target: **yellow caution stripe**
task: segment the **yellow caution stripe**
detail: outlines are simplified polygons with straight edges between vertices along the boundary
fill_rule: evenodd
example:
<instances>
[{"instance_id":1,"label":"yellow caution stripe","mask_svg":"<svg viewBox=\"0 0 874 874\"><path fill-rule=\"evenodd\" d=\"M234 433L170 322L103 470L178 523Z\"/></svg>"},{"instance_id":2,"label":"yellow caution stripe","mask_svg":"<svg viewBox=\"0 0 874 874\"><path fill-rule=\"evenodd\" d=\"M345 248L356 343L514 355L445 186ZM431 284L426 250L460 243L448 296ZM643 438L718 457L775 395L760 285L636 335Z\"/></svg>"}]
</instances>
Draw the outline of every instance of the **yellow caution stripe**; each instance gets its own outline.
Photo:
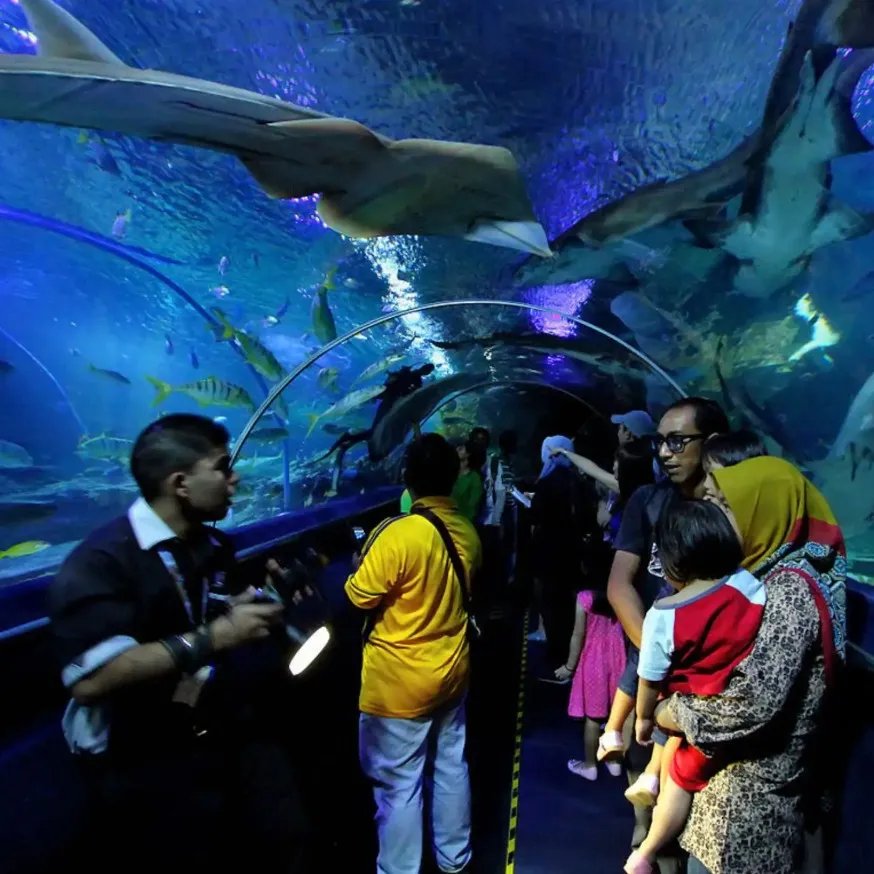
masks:
<instances>
[{"instance_id":1,"label":"yellow caution stripe","mask_svg":"<svg viewBox=\"0 0 874 874\"><path fill-rule=\"evenodd\" d=\"M509 823L506 858L506 874L514 874L520 791L522 737L524 713L528 650L527 642L529 623L529 617L526 610L522 632L522 644L516 718L511 784Z\"/></svg>"}]
</instances>

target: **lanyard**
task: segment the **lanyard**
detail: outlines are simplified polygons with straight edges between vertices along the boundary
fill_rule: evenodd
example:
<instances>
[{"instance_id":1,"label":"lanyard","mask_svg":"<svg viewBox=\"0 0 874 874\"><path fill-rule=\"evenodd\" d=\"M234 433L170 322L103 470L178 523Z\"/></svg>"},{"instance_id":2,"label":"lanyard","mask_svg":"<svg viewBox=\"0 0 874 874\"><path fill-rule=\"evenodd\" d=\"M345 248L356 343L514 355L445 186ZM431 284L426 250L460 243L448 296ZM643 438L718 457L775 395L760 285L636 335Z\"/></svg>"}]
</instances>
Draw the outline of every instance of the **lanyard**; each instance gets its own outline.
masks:
<instances>
[{"instance_id":1,"label":"lanyard","mask_svg":"<svg viewBox=\"0 0 874 874\"><path fill-rule=\"evenodd\" d=\"M197 625L188 593L186 589L184 576L178 566L174 557L169 550L161 550L157 553L165 567L173 579L187 615L193 627ZM210 579L204 575L201 586L201 602L200 622L204 621L206 617L210 586Z\"/></svg>"}]
</instances>

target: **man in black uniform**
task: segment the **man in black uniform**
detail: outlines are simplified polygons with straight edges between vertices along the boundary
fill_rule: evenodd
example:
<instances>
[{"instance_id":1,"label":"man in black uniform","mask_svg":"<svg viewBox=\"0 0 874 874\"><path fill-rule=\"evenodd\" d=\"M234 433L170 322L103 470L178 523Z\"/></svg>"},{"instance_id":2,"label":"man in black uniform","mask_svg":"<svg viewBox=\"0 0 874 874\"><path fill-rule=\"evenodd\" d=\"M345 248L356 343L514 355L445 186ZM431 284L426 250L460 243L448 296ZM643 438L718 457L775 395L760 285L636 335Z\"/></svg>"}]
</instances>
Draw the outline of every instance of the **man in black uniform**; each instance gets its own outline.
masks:
<instances>
[{"instance_id":1,"label":"man in black uniform","mask_svg":"<svg viewBox=\"0 0 874 874\"><path fill-rule=\"evenodd\" d=\"M127 513L92 534L68 556L49 590L51 625L61 662L63 682L72 696L62 724L69 747L82 764L92 790L94 829L89 851L114 870L231 870L226 865L258 861L270 872L302 871L305 823L283 750L267 737L242 695L227 654L265 636L281 618L282 606L252 603L255 590L242 591L232 546L226 535L206 524L225 517L239 477L231 469L226 428L205 417L170 414L146 428L134 444L130 468L142 494ZM282 575L284 570L271 560L267 575Z\"/></svg>"}]
</instances>

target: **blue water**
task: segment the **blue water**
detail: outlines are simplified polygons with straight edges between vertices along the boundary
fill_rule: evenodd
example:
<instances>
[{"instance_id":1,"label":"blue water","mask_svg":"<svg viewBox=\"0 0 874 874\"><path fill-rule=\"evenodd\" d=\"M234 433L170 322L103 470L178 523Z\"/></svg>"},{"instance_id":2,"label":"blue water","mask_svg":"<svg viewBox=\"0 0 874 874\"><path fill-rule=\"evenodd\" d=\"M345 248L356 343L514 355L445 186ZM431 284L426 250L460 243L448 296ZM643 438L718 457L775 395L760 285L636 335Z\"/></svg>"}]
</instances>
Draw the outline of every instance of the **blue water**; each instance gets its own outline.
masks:
<instances>
[{"instance_id":1,"label":"blue water","mask_svg":"<svg viewBox=\"0 0 874 874\"><path fill-rule=\"evenodd\" d=\"M468 369L500 384L466 393L425 424L453 435L478 422L495 430L516 426L533 443L540 423L574 395L601 416L648 404L654 414L674 396L673 390L621 347L565 319L562 313L594 322L646 353L689 392L722 398L714 369L718 336L724 337L723 374L765 413L765 423L784 451L804 465L836 506L858 571L874 574L874 428L857 421L855 458L828 459L853 400L874 371L874 248L870 236L819 250L789 297L749 300L724 295L700 277L691 254L656 289L615 288L589 279L525 290L513 286L519 252L447 238L400 237L352 241L328 230L316 215L316 200L270 201L231 155L91 131L0 121L0 440L25 449L33 463L17 470L0 460L1 503L41 502L55 509L29 522L0 513L0 551L28 539L53 545L41 556L51 566L91 527L126 507L134 491L124 462L82 457L81 440L102 435L130 441L156 415L177 410L222 417L237 436L250 419L250 410L204 406L176 393L156 408L148 376L179 386L211 375L245 389L258 406L274 381L259 376L230 342L216 342L214 309L269 348L287 373L314 354L322 343L312 335L312 295L335 268L335 287L327 293L339 335L386 314L441 300L521 300L552 312L462 306L397 318L354 337L309 368L282 396L288 440L241 447L241 469L248 484L229 525L358 493L397 478L397 458L371 465L362 448L350 454L336 490L330 462L315 463L336 437L321 425L365 428L375 412L367 403L343 419L321 421L308 439L308 415L318 415L350 391L383 380L353 383L369 364L401 351L406 357L395 366L435 363L437 379ZM358 121L394 138L425 137L503 145L515 153L539 219L551 238L591 210L657 179L675 179L722 157L758 125L785 30L800 4L735 0L705 7L695 0L548 3L370 0L322 7L301 1L78 0L63 3L128 64L230 84ZM834 162L833 193L862 213L874 208L874 158L868 153ZM36 49L25 17L15 0L0 0L0 52L31 53ZM444 351L430 342L534 331L574 346L540 351L502 342ZM803 293L840 340L794 359L814 325L795 313ZM871 129L871 74L862 78L854 111L864 131ZM0 560L0 577L39 563L33 558ZM112 234L117 215L130 210L122 240ZM101 375L90 367L121 373L128 382ZM525 451L532 470L538 454L530 444Z\"/></svg>"}]
</instances>

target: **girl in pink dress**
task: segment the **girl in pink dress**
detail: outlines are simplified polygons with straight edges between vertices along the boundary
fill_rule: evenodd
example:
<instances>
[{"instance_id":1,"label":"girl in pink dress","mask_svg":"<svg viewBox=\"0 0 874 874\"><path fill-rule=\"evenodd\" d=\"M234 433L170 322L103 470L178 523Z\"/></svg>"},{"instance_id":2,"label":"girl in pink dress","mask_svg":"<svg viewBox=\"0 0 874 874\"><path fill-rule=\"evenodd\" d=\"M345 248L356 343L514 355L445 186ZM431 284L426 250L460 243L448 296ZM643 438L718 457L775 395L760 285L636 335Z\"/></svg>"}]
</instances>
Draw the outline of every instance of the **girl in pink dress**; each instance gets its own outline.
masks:
<instances>
[{"instance_id":1,"label":"girl in pink dress","mask_svg":"<svg viewBox=\"0 0 874 874\"><path fill-rule=\"evenodd\" d=\"M567 762L571 772L588 780L597 779L597 751L601 725L606 719L626 662L624 633L603 592L583 590L577 595L575 622L566 663L554 673L559 680L573 677L567 713L573 718L584 720L584 760L572 759ZM621 763L608 761L605 766L614 777L621 773Z\"/></svg>"}]
</instances>

